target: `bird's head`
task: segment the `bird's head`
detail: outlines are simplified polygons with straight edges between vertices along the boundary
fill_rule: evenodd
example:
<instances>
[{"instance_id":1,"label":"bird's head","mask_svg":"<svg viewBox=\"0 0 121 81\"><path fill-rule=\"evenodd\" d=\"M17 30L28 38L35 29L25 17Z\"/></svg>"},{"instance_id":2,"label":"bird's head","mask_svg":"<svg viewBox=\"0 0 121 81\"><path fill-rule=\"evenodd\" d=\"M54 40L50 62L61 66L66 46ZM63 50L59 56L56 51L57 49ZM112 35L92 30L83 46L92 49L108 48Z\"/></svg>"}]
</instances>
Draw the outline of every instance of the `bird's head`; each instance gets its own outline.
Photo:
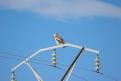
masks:
<instances>
[{"instance_id":1,"label":"bird's head","mask_svg":"<svg viewBox=\"0 0 121 81\"><path fill-rule=\"evenodd\" d=\"M54 33L54 35L53 33L54 37L59 36L58 33Z\"/></svg>"}]
</instances>

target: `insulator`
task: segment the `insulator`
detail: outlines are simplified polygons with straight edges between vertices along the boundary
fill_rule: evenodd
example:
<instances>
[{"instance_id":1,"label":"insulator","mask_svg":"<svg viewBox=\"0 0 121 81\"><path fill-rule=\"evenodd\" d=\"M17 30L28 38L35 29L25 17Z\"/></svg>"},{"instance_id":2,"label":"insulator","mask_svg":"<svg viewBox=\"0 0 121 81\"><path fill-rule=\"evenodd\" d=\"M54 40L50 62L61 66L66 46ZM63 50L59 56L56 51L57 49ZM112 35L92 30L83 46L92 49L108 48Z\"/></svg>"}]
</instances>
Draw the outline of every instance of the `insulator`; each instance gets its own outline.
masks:
<instances>
[{"instance_id":1,"label":"insulator","mask_svg":"<svg viewBox=\"0 0 121 81\"><path fill-rule=\"evenodd\" d=\"M56 54L53 54L51 55L56 57Z\"/></svg>"},{"instance_id":2,"label":"insulator","mask_svg":"<svg viewBox=\"0 0 121 81\"><path fill-rule=\"evenodd\" d=\"M56 64L56 61L52 61L52 64Z\"/></svg>"},{"instance_id":3,"label":"insulator","mask_svg":"<svg viewBox=\"0 0 121 81\"><path fill-rule=\"evenodd\" d=\"M96 67L100 67L100 63L96 63Z\"/></svg>"},{"instance_id":4,"label":"insulator","mask_svg":"<svg viewBox=\"0 0 121 81\"><path fill-rule=\"evenodd\" d=\"M96 57L95 61L97 61L95 62L99 61L99 58Z\"/></svg>"},{"instance_id":5,"label":"insulator","mask_svg":"<svg viewBox=\"0 0 121 81\"><path fill-rule=\"evenodd\" d=\"M11 80L12 81L16 81L15 73L13 72L12 71Z\"/></svg>"},{"instance_id":6,"label":"insulator","mask_svg":"<svg viewBox=\"0 0 121 81\"><path fill-rule=\"evenodd\" d=\"M95 61L96 61L95 66L96 64L96 68L95 68L97 73L99 73L100 67L99 55L97 54Z\"/></svg>"},{"instance_id":7,"label":"insulator","mask_svg":"<svg viewBox=\"0 0 121 81\"><path fill-rule=\"evenodd\" d=\"M53 49L52 52L54 54L56 54L56 49Z\"/></svg>"},{"instance_id":8,"label":"insulator","mask_svg":"<svg viewBox=\"0 0 121 81\"><path fill-rule=\"evenodd\" d=\"M53 56L52 60L56 60L58 58L54 57Z\"/></svg>"},{"instance_id":9,"label":"insulator","mask_svg":"<svg viewBox=\"0 0 121 81\"><path fill-rule=\"evenodd\" d=\"M56 67L57 62L56 61L52 61L52 66Z\"/></svg>"},{"instance_id":10,"label":"insulator","mask_svg":"<svg viewBox=\"0 0 121 81\"><path fill-rule=\"evenodd\" d=\"M100 66L100 64L98 63L94 64L97 66Z\"/></svg>"},{"instance_id":11,"label":"insulator","mask_svg":"<svg viewBox=\"0 0 121 81\"><path fill-rule=\"evenodd\" d=\"M53 50L52 59L52 64L55 68L56 67L57 61L57 59L56 50Z\"/></svg>"},{"instance_id":12,"label":"insulator","mask_svg":"<svg viewBox=\"0 0 121 81\"><path fill-rule=\"evenodd\" d=\"M99 59L99 55L97 55L95 61L98 61Z\"/></svg>"},{"instance_id":13,"label":"insulator","mask_svg":"<svg viewBox=\"0 0 121 81\"><path fill-rule=\"evenodd\" d=\"M100 71L99 67L98 69L97 67L96 72L99 73Z\"/></svg>"},{"instance_id":14,"label":"insulator","mask_svg":"<svg viewBox=\"0 0 121 81\"><path fill-rule=\"evenodd\" d=\"M96 63L96 67L95 68L96 70L100 70L100 64L98 63Z\"/></svg>"}]
</instances>

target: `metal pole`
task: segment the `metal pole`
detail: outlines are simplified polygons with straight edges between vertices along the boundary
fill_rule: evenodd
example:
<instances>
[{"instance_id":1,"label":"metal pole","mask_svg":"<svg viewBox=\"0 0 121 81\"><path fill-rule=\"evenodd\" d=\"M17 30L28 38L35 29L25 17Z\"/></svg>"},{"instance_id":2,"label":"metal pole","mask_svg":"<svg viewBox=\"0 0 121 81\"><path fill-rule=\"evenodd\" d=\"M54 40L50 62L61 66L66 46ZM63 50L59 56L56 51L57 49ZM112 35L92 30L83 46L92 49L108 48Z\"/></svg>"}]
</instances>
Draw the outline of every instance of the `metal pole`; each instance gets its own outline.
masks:
<instances>
[{"instance_id":1,"label":"metal pole","mask_svg":"<svg viewBox=\"0 0 121 81\"><path fill-rule=\"evenodd\" d=\"M70 72L71 69L72 71L72 69L79 57L82 53L84 51L84 47L83 46L73 61L70 65L65 73L61 79L61 81L64 81L66 77L67 77Z\"/></svg>"},{"instance_id":2,"label":"metal pole","mask_svg":"<svg viewBox=\"0 0 121 81\"><path fill-rule=\"evenodd\" d=\"M68 74L68 76L67 76L65 81L69 81L69 79L76 65L76 63L75 63Z\"/></svg>"},{"instance_id":3,"label":"metal pole","mask_svg":"<svg viewBox=\"0 0 121 81\"><path fill-rule=\"evenodd\" d=\"M38 81L44 81L42 79L33 67L27 62L25 64L31 69L37 80Z\"/></svg>"}]
</instances>

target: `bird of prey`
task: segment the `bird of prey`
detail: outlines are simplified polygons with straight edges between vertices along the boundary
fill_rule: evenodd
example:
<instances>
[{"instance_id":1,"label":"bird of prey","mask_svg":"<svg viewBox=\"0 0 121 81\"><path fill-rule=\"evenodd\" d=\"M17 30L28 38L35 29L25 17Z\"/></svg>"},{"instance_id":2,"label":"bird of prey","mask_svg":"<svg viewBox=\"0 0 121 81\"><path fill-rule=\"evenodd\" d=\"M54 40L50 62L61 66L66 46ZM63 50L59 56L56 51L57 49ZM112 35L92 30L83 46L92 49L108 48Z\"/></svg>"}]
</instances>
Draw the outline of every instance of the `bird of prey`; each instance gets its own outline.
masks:
<instances>
[{"instance_id":1,"label":"bird of prey","mask_svg":"<svg viewBox=\"0 0 121 81\"><path fill-rule=\"evenodd\" d=\"M66 43L65 42L59 35L58 33L54 33L54 38L57 44L58 45Z\"/></svg>"}]
</instances>

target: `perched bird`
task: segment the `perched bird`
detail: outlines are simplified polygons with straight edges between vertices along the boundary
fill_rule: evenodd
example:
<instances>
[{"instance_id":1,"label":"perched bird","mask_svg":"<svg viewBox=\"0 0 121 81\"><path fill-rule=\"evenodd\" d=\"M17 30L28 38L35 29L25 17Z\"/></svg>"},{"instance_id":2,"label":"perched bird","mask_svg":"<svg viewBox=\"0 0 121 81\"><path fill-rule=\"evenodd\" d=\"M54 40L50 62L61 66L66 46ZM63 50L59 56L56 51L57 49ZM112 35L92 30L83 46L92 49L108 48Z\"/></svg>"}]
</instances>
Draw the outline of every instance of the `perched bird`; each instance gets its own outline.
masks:
<instances>
[{"instance_id":1,"label":"perched bird","mask_svg":"<svg viewBox=\"0 0 121 81\"><path fill-rule=\"evenodd\" d=\"M58 33L54 33L54 38L57 44L58 45L66 43L65 42L59 35Z\"/></svg>"}]
</instances>

